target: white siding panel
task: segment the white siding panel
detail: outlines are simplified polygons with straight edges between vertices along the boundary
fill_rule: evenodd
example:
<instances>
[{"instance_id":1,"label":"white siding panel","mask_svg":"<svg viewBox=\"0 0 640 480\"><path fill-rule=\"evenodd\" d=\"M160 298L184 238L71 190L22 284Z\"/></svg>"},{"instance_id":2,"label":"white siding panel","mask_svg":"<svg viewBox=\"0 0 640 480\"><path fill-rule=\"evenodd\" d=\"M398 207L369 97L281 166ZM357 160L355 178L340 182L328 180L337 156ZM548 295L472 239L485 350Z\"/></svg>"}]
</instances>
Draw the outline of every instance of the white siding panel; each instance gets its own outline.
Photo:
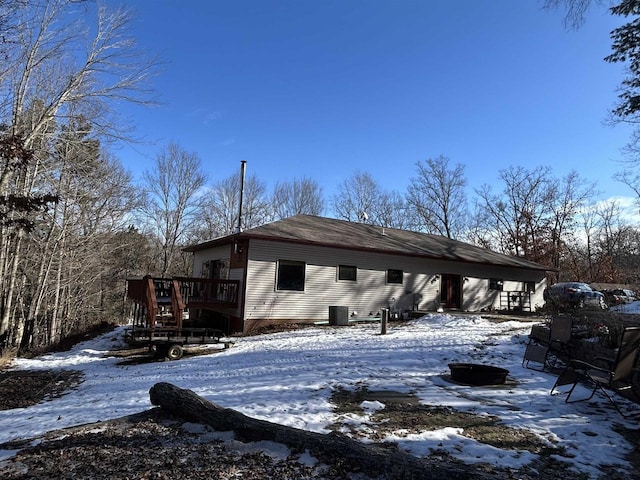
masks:
<instances>
[{"instance_id":1,"label":"white siding panel","mask_svg":"<svg viewBox=\"0 0 640 480\"><path fill-rule=\"evenodd\" d=\"M350 315L357 311L358 318L378 313L381 308L389 307L400 312L412 309L416 301L420 310L435 310L438 304L440 283L434 275L443 273L460 275L467 278L463 283L463 310L477 310L499 305L499 296L488 288L488 278L505 278L505 284L514 290L523 290L524 281L544 282L544 272L527 272L518 270L412 258L394 255L374 254L323 247L251 240L248 259L245 319L327 320L330 305L348 306ZM306 263L305 292L276 290L277 260L301 261ZM337 281L337 268L339 264L357 266L357 282ZM386 269L398 269L404 272L403 284L386 284ZM541 298L542 288L535 291Z\"/></svg>"}]
</instances>

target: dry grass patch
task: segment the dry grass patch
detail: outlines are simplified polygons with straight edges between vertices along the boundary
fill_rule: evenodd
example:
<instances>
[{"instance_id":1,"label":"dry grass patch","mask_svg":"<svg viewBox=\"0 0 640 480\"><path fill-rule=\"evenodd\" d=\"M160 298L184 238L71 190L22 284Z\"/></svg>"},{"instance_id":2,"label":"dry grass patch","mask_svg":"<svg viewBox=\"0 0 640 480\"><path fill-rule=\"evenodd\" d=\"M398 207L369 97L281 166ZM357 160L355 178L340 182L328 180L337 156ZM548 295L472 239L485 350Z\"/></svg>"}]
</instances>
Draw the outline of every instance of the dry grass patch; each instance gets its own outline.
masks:
<instances>
[{"instance_id":1,"label":"dry grass patch","mask_svg":"<svg viewBox=\"0 0 640 480\"><path fill-rule=\"evenodd\" d=\"M450 407L421 404L415 395L384 391L371 391L364 387L355 390L337 389L330 398L337 413L347 413L364 414L361 405L363 401L379 401L386 406L370 416L369 425L374 432L368 436L373 440L380 441L390 434L401 432L405 435L437 430L447 427L464 429L462 434L481 443L508 450L521 450L544 455L563 455L563 449L551 446L537 435L527 430L514 428L504 424L499 417L462 412ZM338 430L345 425L335 424L334 429ZM352 432L358 435L363 433Z\"/></svg>"},{"instance_id":2,"label":"dry grass patch","mask_svg":"<svg viewBox=\"0 0 640 480\"><path fill-rule=\"evenodd\" d=\"M17 357L18 352L18 348L7 348L0 350L0 370L3 370L9 367L13 360L13 359Z\"/></svg>"}]
</instances>

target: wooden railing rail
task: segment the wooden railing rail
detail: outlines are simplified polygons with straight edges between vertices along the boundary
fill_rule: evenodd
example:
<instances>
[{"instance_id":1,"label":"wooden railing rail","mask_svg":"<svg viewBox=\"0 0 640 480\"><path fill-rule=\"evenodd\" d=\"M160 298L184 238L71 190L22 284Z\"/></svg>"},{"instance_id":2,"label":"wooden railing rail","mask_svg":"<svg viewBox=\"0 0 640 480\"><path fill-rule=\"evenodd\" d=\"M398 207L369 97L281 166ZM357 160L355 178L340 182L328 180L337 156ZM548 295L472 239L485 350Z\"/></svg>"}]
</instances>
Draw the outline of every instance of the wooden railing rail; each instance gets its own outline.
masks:
<instances>
[{"instance_id":1,"label":"wooden railing rail","mask_svg":"<svg viewBox=\"0 0 640 480\"><path fill-rule=\"evenodd\" d=\"M193 305L201 306L214 305L232 307L236 307L238 303L239 281L235 280L207 279L203 278L177 277L175 279L180 285L180 291L186 307Z\"/></svg>"},{"instance_id":2,"label":"wooden railing rail","mask_svg":"<svg viewBox=\"0 0 640 480\"><path fill-rule=\"evenodd\" d=\"M173 279L172 284L172 292L171 299L172 309L174 320L178 328L182 328L183 313L185 309L185 305L182 296L179 285L179 282L175 279Z\"/></svg>"},{"instance_id":3,"label":"wooden railing rail","mask_svg":"<svg viewBox=\"0 0 640 480\"><path fill-rule=\"evenodd\" d=\"M146 303L148 307L147 318L148 316L148 324L151 328L154 326L158 310L157 298L156 298L154 281L152 277L146 277L143 279L145 282L145 291Z\"/></svg>"},{"instance_id":4,"label":"wooden railing rail","mask_svg":"<svg viewBox=\"0 0 640 480\"><path fill-rule=\"evenodd\" d=\"M154 328L159 310L158 297L165 303L171 303L173 319L178 327L182 327L185 308L210 308L215 307L234 308L238 307L238 298L240 282L236 280L229 280L181 277L176 277L172 279L163 279L147 276L141 279L127 279L127 298L142 306L144 310L143 314L147 319L148 328Z\"/></svg>"}]
</instances>

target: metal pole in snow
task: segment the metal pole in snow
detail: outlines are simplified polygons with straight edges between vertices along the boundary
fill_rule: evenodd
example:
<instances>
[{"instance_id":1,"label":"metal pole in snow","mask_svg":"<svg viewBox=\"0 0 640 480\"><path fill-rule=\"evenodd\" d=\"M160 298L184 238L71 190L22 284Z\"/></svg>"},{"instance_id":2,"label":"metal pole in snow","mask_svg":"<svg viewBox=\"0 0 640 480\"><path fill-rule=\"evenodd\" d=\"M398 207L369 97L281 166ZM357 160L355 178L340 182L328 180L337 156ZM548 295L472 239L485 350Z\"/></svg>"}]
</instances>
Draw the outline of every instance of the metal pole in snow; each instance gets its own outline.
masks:
<instances>
[{"instance_id":1,"label":"metal pole in snow","mask_svg":"<svg viewBox=\"0 0 640 480\"><path fill-rule=\"evenodd\" d=\"M385 335L387 332L387 324L389 316L389 309L384 307L381 311L381 335Z\"/></svg>"}]
</instances>

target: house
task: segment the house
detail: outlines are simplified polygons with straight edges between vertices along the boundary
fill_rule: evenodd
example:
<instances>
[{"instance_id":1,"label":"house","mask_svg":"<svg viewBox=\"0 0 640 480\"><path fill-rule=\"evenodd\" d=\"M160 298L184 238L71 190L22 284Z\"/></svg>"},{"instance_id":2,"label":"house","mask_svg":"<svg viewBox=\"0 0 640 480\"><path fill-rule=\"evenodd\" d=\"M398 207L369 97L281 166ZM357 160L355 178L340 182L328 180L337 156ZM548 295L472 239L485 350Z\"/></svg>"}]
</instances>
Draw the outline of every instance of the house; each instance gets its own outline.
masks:
<instances>
[{"instance_id":1,"label":"house","mask_svg":"<svg viewBox=\"0 0 640 480\"><path fill-rule=\"evenodd\" d=\"M237 302L235 306L201 311L191 317L203 318L229 331L244 332L273 323L326 321L332 311L355 318L376 317L383 308L389 308L393 316L407 316L410 312L454 309L463 311L500 310L533 310L544 303L542 293L546 285L546 267L530 261L501 254L445 237L309 215L299 215L188 247L185 251L193 253L193 276L237 282Z\"/></svg>"}]
</instances>

